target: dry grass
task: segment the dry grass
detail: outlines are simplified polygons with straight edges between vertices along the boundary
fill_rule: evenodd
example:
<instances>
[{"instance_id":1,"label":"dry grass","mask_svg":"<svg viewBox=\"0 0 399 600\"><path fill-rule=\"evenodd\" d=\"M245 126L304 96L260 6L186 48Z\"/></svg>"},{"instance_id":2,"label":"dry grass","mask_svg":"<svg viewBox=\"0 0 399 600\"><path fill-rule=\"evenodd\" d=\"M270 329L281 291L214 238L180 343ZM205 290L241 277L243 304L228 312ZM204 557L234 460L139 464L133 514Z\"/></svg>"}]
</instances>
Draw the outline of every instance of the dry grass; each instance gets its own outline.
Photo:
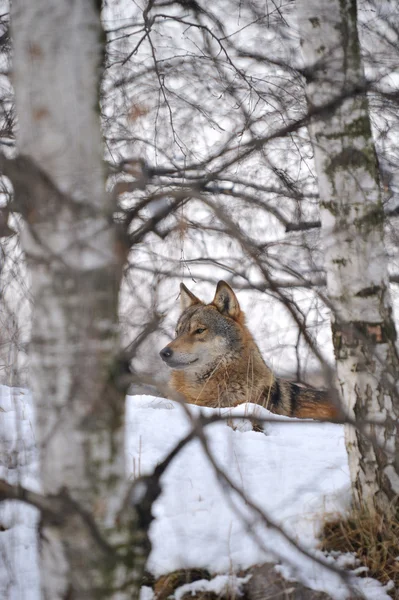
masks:
<instances>
[{"instance_id":1,"label":"dry grass","mask_svg":"<svg viewBox=\"0 0 399 600\"><path fill-rule=\"evenodd\" d=\"M346 520L327 521L323 527L322 536L322 549L328 551L352 552L356 554L361 564L368 569L366 575L374 578L385 584L390 580L394 581L393 597L399 599L399 504L395 508L386 514L372 514L364 508L353 510Z\"/></svg>"},{"instance_id":2,"label":"dry grass","mask_svg":"<svg viewBox=\"0 0 399 600\"><path fill-rule=\"evenodd\" d=\"M175 593L177 588L185 584L194 582L203 579L211 580L211 576L208 571L201 569L181 569L160 577L159 577L154 586L154 591L156 600L165 600Z\"/></svg>"}]
</instances>

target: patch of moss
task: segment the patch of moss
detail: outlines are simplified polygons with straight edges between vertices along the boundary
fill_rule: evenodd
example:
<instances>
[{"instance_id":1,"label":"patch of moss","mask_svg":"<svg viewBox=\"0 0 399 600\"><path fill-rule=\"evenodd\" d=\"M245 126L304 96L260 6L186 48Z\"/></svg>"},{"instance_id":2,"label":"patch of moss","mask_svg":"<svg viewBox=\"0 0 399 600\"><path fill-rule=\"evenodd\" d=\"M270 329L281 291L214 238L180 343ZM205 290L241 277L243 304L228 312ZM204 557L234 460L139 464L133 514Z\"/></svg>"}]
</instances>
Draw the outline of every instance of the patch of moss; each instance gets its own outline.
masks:
<instances>
[{"instance_id":1,"label":"patch of moss","mask_svg":"<svg viewBox=\"0 0 399 600\"><path fill-rule=\"evenodd\" d=\"M360 150L352 146L348 146L343 148L341 152L333 156L330 160L327 170L327 175L333 175L336 171L341 170L345 170L349 167L355 168L360 168L364 167L368 165L368 157L364 150Z\"/></svg>"},{"instance_id":2,"label":"patch of moss","mask_svg":"<svg viewBox=\"0 0 399 600\"><path fill-rule=\"evenodd\" d=\"M336 217L338 216L338 212L337 208L336 203L331 201L325 202L321 201L320 204L321 208L325 208L324 209L329 211L332 215Z\"/></svg>"},{"instance_id":3,"label":"patch of moss","mask_svg":"<svg viewBox=\"0 0 399 600\"><path fill-rule=\"evenodd\" d=\"M370 121L367 113L349 122L343 130L333 133L321 134L326 139L331 139L352 138L363 137L367 139L371 138L371 132ZM367 107L364 107L364 110L367 111Z\"/></svg>"},{"instance_id":4,"label":"patch of moss","mask_svg":"<svg viewBox=\"0 0 399 600\"><path fill-rule=\"evenodd\" d=\"M361 217L354 220L354 225L359 229L366 233L375 228L377 228L382 225L385 219L385 215L382 203L380 201L377 205L373 206Z\"/></svg>"},{"instance_id":5,"label":"patch of moss","mask_svg":"<svg viewBox=\"0 0 399 600\"><path fill-rule=\"evenodd\" d=\"M339 171L354 171L358 169L363 169L368 172L372 179L377 182L379 181L379 176L377 158L373 144L368 144L361 150L353 146L349 145L345 147L338 153L325 161L324 169L327 176L335 193L335 174Z\"/></svg>"}]
</instances>

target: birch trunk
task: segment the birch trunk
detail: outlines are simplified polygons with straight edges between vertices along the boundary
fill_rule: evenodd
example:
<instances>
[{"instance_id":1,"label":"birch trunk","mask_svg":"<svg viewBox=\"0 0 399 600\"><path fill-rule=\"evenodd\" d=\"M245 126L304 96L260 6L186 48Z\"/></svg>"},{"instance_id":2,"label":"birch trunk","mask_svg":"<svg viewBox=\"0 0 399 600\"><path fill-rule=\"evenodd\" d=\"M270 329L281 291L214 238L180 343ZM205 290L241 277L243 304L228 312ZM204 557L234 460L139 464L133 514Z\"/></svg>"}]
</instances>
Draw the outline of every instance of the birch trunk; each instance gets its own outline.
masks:
<instances>
[{"instance_id":1,"label":"birch trunk","mask_svg":"<svg viewBox=\"0 0 399 600\"><path fill-rule=\"evenodd\" d=\"M37 441L41 454L42 491L60 498L70 510L58 521L42 515L41 532L41 570L43 597L49 600L86 598L133 598L139 587L133 554L134 518L118 525L118 513L125 494L124 428L124 394L111 386L118 348L117 306L124 255L120 250L113 223L111 199L105 192L105 177L99 117L99 80L103 33L100 20L99 3L94 0L37 0L30 2L14 0L12 4L12 22L14 46L13 78L19 124L17 145L20 155L8 173L13 182L16 201L25 219L22 241L30 271L34 309L30 354L31 378L37 413Z\"/></svg>"},{"instance_id":2,"label":"birch trunk","mask_svg":"<svg viewBox=\"0 0 399 600\"><path fill-rule=\"evenodd\" d=\"M395 329L388 283L387 259L383 236L383 212L378 179L378 166L371 133L367 98L364 92L364 75L357 31L357 8L355 0L298 0L297 13L308 77L306 91L310 111L326 104L335 106L313 120L310 129L319 186L328 296L333 307L332 326L338 377L348 415L360 423L369 419L382 425L364 428L369 437L350 427L346 426L346 440L355 502L364 504L370 509L386 510L388 505L399 493L399 440L397 428L399 409L396 383L399 371Z\"/></svg>"}]
</instances>

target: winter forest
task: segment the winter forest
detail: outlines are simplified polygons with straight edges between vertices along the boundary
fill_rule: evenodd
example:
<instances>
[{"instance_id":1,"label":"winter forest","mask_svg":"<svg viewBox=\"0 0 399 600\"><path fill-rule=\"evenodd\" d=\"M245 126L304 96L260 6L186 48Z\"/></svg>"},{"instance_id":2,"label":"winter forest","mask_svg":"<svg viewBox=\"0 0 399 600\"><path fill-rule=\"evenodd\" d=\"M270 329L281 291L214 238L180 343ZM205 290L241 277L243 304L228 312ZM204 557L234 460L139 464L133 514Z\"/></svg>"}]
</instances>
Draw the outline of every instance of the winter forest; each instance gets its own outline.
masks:
<instances>
[{"instance_id":1,"label":"winter forest","mask_svg":"<svg viewBox=\"0 0 399 600\"><path fill-rule=\"evenodd\" d=\"M144 600L399 599L399 356L397 339L399 300L399 12L396 0L33 0L0 0L0 600Z\"/></svg>"}]
</instances>

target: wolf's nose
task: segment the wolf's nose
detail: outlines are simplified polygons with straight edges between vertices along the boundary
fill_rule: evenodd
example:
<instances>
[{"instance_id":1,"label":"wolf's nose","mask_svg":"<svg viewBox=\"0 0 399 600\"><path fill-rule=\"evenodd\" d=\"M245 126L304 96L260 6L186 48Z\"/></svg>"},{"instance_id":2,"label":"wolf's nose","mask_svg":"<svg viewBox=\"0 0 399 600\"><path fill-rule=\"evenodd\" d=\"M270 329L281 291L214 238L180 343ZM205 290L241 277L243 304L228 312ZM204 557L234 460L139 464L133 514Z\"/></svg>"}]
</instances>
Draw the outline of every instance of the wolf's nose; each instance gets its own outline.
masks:
<instances>
[{"instance_id":1,"label":"wolf's nose","mask_svg":"<svg viewBox=\"0 0 399 600\"><path fill-rule=\"evenodd\" d=\"M160 352L160 355L163 360L166 360L172 356L173 352L173 350L168 347L164 347Z\"/></svg>"}]
</instances>

